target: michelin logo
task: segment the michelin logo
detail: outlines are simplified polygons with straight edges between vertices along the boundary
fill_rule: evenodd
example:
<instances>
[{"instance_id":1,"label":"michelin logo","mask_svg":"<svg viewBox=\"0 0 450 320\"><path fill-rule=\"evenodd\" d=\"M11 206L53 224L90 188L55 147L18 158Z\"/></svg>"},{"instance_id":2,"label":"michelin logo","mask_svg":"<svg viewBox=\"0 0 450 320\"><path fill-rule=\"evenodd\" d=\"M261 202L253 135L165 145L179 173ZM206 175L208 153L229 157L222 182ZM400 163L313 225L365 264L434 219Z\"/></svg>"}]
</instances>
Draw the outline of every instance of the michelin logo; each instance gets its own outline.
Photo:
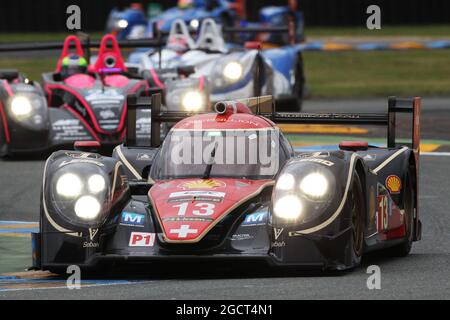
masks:
<instances>
[{"instance_id":1,"label":"michelin logo","mask_svg":"<svg viewBox=\"0 0 450 320\"><path fill-rule=\"evenodd\" d=\"M260 211L248 215L246 216L244 221L242 224L242 226L248 226L263 225L266 223L267 217L267 211Z\"/></svg>"},{"instance_id":2,"label":"michelin logo","mask_svg":"<svg viewBox=\"0 0 450 320\"><path fill-rule=\"evenodd\" d=\"M145 222L145 215L141 214L132 213L128 212L122 212L121 221L120 225L144 227Z\"/></svg>"}]
</instances>

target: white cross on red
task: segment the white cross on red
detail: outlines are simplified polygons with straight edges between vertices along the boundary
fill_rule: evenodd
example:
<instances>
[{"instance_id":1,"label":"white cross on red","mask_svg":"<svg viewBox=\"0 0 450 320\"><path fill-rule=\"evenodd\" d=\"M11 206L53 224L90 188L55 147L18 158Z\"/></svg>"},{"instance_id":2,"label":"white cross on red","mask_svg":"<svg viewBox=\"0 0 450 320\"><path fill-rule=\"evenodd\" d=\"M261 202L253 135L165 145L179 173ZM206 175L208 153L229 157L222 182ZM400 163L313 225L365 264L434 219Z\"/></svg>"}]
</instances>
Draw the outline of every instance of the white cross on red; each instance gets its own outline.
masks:
<instances>
[{"instance_id":1,"label":"white cross on red","mask_svg":"<svg viewBox=\"0 0 450 320\"><path fill-rule=\"evenodd\" d=\"M181 225L179 229L171 229L169 232L172 234L177 234L178 236L178 238L186 238L188 234L196 234L198 231L198 229L190 229L190 226L188 225Z\"/></svg>"}]
</instances>

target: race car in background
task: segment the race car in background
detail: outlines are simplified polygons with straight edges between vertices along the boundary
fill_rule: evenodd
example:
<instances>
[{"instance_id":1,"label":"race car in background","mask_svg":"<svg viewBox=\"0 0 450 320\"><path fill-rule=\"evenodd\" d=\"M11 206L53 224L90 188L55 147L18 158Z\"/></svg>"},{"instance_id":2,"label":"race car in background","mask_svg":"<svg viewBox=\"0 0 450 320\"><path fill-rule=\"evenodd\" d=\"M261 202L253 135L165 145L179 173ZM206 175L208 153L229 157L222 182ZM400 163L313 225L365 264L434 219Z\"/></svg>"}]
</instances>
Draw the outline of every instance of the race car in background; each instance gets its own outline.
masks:
<instances>
[{"instance_id":1,"label":"race car in background","mask_svg":"<svg viewBox=\"0 0 450 320\"><path fill-rule=\"evenodd\" d=\"M274 6L264 7L259 10L259 22L250 22L246 20L246 1L242 0L180 0L177 7L171 8L153 17L147 19L142 5L138 3L134 3L130 7L122 9L115 8L110 13L107 23L107 33L111 32L117 35L118 39L125 39L150 38L154 36L154 28L164 32L169 32L174 21L181 19L194 31L199 29L202 21L209 18L214 20L218 24L223 27L243 26L262 27L273 26L285 26L292 21L296 26L295 34L297 41L304 41L304 21L303 14L298 9L297 0L289 0L287 6ZM255 40L255 34L241 34L240 40ZM276 35L265 35L265 40L273 42L279 41Z\"/></svg>"},{"instance_id":2,"label":"race car in background","mask_svg":"<svg viewBox=\"0 0 450 320\"><path fill-rule=\"evenodd\" d=\"M364 254L376 250L392 255L405 256L410 252L413 241L421 240L418 198L420 124L420 98L405 100L390 98L387 113L374 114L346 113L276 113L271 96L251 98L244 101L226 101L215 104L215 112L193 115L189 113L162 111L159 93L150 97L128 96L129 128L126 143L117 147L111 158L90 152L58 151L50 156L45 165L42 188L39 232L32 234L34 268L65 274L67 266L75 264L85 271L102 271L104 267L138 264L196 262L206 263L214 261L237 266L250 261L278 268L318 268L324 270L343 270L358 267ZM370 146L367 142L347 141L327 150L296 153L275 123L383 125L388 127L387 147ZM133 125L135 111L141 108L151 108L152 137L150 147L144 148L137 143ZM395 141L396 112L412 113L412 143L400 144ZM179 120L162 143L158 134L160 124Z\"/></svg>"},{"instance_id":3,"label":"race car in background","mask_svg":"<svg viewBox=\"0 0 450 320\"><path fill-rule=\"evenodd\" d=\"M144 94L148 88L148 81L142 78L128 73L123 60L115 36L107 35L102 39L96 63L89 65L83 56L84 52L79 39L73 35L66 38L55 72L43 73L43 88L36 82L32 82L14 70L0 72L0 111L2 117L0 139L0 151L2 156L25 152L34 152L72 145L76 141L95 141L105 147L112 147L122 142L125 134L126 98L128 94ZM36 50L38 46L19 44L20 50ZM149 123L141 122L143 132L149 133ZM75 53L70 50L71 44L75 49ZM60 43L52 46L60 48ZM2 50L9 50L4 45Z\"/></svg>"},{"instance_id":4,"label":"race car in background","mask_svg":"<svg viewBox=\"0 0 450 320\"><path fill-rule=\"evenodd\" d=\"M278 111L301 111L305 81L301 44L288 43L280 47L261 49L261 44L257 42L247 42L244 47L226 44L220 29L212 19L204 19L196 41L191 37L187 25L181 20L176 20L173 24L169 33L166 47L160 51L152 49L146 52L136 52L130 55L129 62L133 67L138 68L140 72L151 71L154 81L157 82L158 69L185 67L189 66L194 67L195 75L204 77L208 80L209 88L209 99L213 102L230 99L241 99L262 94L267 95L273 95L277 101ZM252 32L256 30L267 32L289 33L290 28L232 28L223 32ZM168 96L180 102L181 98L176 94Z\"/></svg>"}]
</instances>

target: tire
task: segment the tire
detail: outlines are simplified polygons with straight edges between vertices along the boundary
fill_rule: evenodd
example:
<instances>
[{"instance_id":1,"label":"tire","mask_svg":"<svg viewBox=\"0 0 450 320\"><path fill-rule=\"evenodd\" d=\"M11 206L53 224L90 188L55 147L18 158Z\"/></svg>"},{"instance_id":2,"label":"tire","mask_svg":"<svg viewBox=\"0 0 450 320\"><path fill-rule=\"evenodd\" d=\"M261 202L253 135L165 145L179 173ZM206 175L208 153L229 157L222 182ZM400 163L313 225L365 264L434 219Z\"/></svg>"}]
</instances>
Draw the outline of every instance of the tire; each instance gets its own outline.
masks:
<instances>
[{"instance_id":1,"label":"tire","mask_svg":"<svg viewBox=\"0 0 450 320\"><path fill-rule=\"evenodd\" d=\"M361 180L358 174L354 173L353 177L352 190L351 194L348 197L349 205L351 210L350 215L352 225L351 244L351 251L353 258L353 263L355 266L360 264L361 260L364 250L364 240L365 218L365 205L362 185Z\"/></svg>"},{"instance_id":2,"label":"tire","mask_svg":"<svg viewBox=\"0 0 450 320\"><path fill-rule=\"evenodd\" d=\"M412 246L413 241L414 219L414 205L415 193L411 177L411 169L405 177L405 184L406 188L403 196L404 206L404 223L406 235L405 234L405 239L402 243L392 247L387 250L388 255L398 257L402 257L406 256L410 253Z\"/></svg>"}]
</instances>

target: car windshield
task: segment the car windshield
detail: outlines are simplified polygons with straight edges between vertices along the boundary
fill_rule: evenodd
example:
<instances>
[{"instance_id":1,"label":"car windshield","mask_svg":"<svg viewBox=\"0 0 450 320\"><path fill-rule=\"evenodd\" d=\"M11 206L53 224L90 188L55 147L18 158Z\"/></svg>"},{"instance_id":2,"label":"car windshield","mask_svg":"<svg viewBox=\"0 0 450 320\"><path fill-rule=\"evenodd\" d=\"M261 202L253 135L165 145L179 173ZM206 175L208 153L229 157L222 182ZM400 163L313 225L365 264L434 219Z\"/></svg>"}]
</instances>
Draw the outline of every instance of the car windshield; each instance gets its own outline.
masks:
<instances>
[{"instance_id":1,"label":"car windshield","mask_svg":"<svg viewBox=\"0 0 450 320\"><path fill-rule=\"evenodd\" d=\"M272 128L253 130L189 130L175 129L170 132L162 145L157 164L152 169L152 176L156 179L165 179L198 177L202 178L215 177L226 177L250 179L272 179L279 169L280 158L284 158L280 149L279 131Z\"/></svg>"}]
</instances>

